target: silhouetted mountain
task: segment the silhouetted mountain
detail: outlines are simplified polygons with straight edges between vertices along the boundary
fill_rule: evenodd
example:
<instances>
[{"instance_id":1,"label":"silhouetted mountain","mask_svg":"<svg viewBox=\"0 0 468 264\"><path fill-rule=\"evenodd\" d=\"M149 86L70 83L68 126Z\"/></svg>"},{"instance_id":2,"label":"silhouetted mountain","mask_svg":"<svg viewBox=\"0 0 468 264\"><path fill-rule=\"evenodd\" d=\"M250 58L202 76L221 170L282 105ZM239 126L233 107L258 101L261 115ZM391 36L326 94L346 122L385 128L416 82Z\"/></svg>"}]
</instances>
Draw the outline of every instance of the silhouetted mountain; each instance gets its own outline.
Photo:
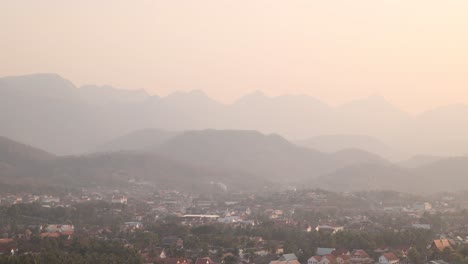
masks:
<instances>
[{"instance_id":1,"label":"silhouetted mountain","mask_svg":"<svg viewBox=\"0 0 468 264\"><path fill-rule=\"evenodd\" d=\"M329 132L330 119L332 121L333 110L326 104L312 97L303 95L289 95L273 97L269 97L259 91L257 91L242 97L231 105L226 107L227 115L226 120L230 121L224 126L230 129L236 129L257 130L266 133L276 133L286 135L291 138L297 138Z\"/></svg>"},{"instance_id":2,"label":"silhouetted mountain","mask_svg":"<svg viewBox=\"0 0 468 264\"><path fill-rule=\"evenodd\" d=\"M331 155L293 145L283 138L275 134L265 135L255 131L210 130L202 131L189 131L175 137L154 150L160 154L187 163L206 167L249 172L260 177L281 182L312 178L341 166L340 161Z\"/></svg>"},{"instance_id":3,"label":"silhouetted mountain","mask_svg":"<svg viewBox=\"0 0 468 264\"><path fill-rule=\"evenodd\" d=\"M413 184L424 191L429 192L455 191L466 190L468 189L468 156L463 156L461 157L455 157L442 159L415 169L412 171L419 176L418 182Z\"/></svg>"},{"instance_id":4,"label":"silhouetted mountain","mask_svg":"<svg viewBox=\"0 0 468 264\"><path fill-rule=\"evenodd\" d=\"M130 179L148 185L199 191L207 190L214 183L221 182L231 188L243 190L250 190L287 183L294 183L310 187L318 187L338 191L389 190L423 193L464 190L468 189L468 156L441 159L417 168L403 168L385 161L377 155L360 150L350 149L331 154L326 154L316 151L295 146L277 135L266 135L251 131L223 131L208 130L185 132L172 138L149 152L124 151L76 156L57 157L46 152L0 136L0 181L11 184L17 183L34 185L89 186L101 185L112 186L123 186L131 184Z\"/></svg>"},{"instance_id":5,"label":"silhouetted mountain","mask_svg":"<svg viewBox=\"0 0 468 264\"><path fill-rule=\"evenodd\" d=\"M397 164L402 167L409 168L416 168L421 167L440 160L444 159L445 158L440 156L424 155L415 155L408 159L398 163Z\"/></svg>"},{"instance_id":6,"label":"silhouetted mountain","mask_svg":"<svg viewBox=\"0 0 468 264\"><path fill-rule=\"evenodd\" d=\"M401 160L403 156L402 154L397 152L381 141L375 138L370 136L360 135L324 135L298 141L294 142L301 146L307 147L321 151L329 153L335 152L346 149L359 149L367 151L373 153L377 154L387 159L392 160Z\"/></svg>"},{"instance_id":7,"label":"silhouetted mountain","mask_svg":"<svg viewBox=\"0 0 468 264\"><path fill-rule=\"evenodd\" d=\"M44 151L0 136L0 180L8 179L13 180L17 177L30 177L36 174L37 172L49 166L49 162L53 161L56 157L51 154Z\"/></svg>"},{"instance_id":8,"label":"silhouetted mountain","mask_svg":"<svg viewBox=\"0 0 468 264\"><path fill-rule=\"evenodd\" d=\"M388 163L388 161L376 154L363 150L351 148L347 149L344 149L333 153L333 157L341 162L342 165L350 165L365 164L384 163Z\"/></svg>"},{"instance_id":9,"label":"silhouetted mountain","mask_svg":"<svg viewBox=\"0 0 468 264\"><path fill-rule=\"evenodd\" d=\"M468 157L453 157L439 160L417 168L403 168L392 164L380 163L362 164L345 167L321 177L314 182L317 186L332 190L343 191L382 190L394 190L413 193L433 193L447 191L459 191L468 189L468 161Z\"/></svg>"},{"instance_id":10,"label":"silhouetted mountain","mask_svg":"<svg viewBox=\"0 0 468 264\"><path fill-rule=\"evenodd\" d=\"M142 130L138 130L112 140L98 147L95 151L100 152L113 152L127 150L142 151L146 149L154 148L162 144L175 136L179 134L179 132L168 131L159 129L144 129Z\"/></svg>"},{"instance_id":11,"label":"silhouetted mountain","mask_svg":"<svg viewBox=\"0 0 468 264\"><path fill-rule=\"evenodd\" d=\"M412 175L410 171L388 163L368 163L366 164L358 164L339 169L329 174L322 176L314 182L315 185L326 189L337 191L357 191L380 190L395 190L405 192L423 192L424 190L420 188L414 189L418 180Z\"/></svg>"},{"instance_id":12,"label":"silhouetted mountain","mask_svg":"<svg viewBox=\"0 0 468 264\"><path fill-rule=\"evenodd\" d=\"M55 158L55 156L47 152L12 140L5 137L0 136L0 161L2 162L15 163L30 162L51 160Z\"/></svg>"},{"instance_id":13,"label":"silhouetted mountain","mask_svg":"<svg viewBox=\"0 0 468 264\"><path fill-rule=\"evenodd\" d=\"M86 86L81 86L78 90L79 95L82 100L88 103L98 105L114 103L135 103L142 102L150 97L144 90L129 90L117 89L113 87L108 86L84 85Z\"/></svg>"},{"instance_id":14,"label":"silhouetted mountain","mask_svg":"<svg viewBox=\"0 0 468 264\"><path fill-rule=\"evenodd\" d=\"M129 180L133 180L160 188L175 188L184 190L199 191L205 190L210 187L211 182L221 182L231 188L239 189L240 188L252 190L254 188L261 188L267 185L271 185L271 181L255 178L245 173L226 170L220 170L187 164L169 159L155 154L132 152L118 152L114 153L110 153L81 156L73 156L60 158L55 162L53 170L48 178L54 182L78 186L91 186L95 185L116 186L124 186L129 184Z\"/></svg>"},{"instance_id":15,"label":"silhouetted mountain","mask_svg":"<svg viewBox=\"0 0 468 264\"><path fill-rule=\"evenodd\" d=\"M410 146L417 150L417 152L430 155L449 156L456 156L468 154L468 141L466 138L468 131L468 106L461 104L440 107L423 113L415 117L400 134L400 144Z\"/></svg>"},{"instance_id":16,"label":"silhouetted mountain","mask_svg":"<svg viewBox=\"0 0 468 264\"><path fill-rule=\"evenodd\" d=\"M120 136L139 130L151 127L177 131L200 129L232 129L255 130L265 133L277 133L292 139L313 137L323 135L364 135L381 139L393 149L389 150L383 145L371 140L366 142L346 142L346 138L339 144L334 145L333 140L340 141L339 137L330 140L328 145L316 138L311 146L324 151L329 148L331 152L346 148L359 148L395 160L393 153L406 153L410 155L417 153L436 155L460 155L468 153L468 142L465 137L468 132L468 106L458 105L443 107L415 116L410 115L396 108L382 97L374 96L350 102L337 107L332 107L312 97L303 95L270 97L258 92L247 95L229 105L222 104L213 100L201 91L178 92L165 97L150 96L142 91L128 91L115 89L109 86L85 86L78 89L70 82L55 74L37 74L33 75L0 78L0 124L0 134L19 141L39 147L55 154L77 154L86 152Z\"/></svg>"},{"instance_id":17,"label":"silhouetted mountain","mask_svg":"<svg viewBox=\"0 0 468 264\"><path fill-rule=\"evenodd\" d=\"M11 140L0 136L0 182L14 184L18 183L32 185L66 186L73 187L102 185L111 186L121 186L128 185L130 179L159 187L177 188L186 190L199 191L209 189L212 182L216 183L220 182L228 186L228 188L245 189L260 188L273 185L271 181L254 177L244 172L229 170L219 170L186 164L153 154L124 151L112 153L90 154L91 155L57 157L46 152Z\"/></svg>"},{"instance_id":18,"label":"silhouetted mountain","mask_svg":"<svg viewBox=\"0 0 468 264\"><path fill-rule=\"evenodd\" d=\"M85 152L126 133L149 127L162 127L177 130L181 129L185 126L193 126L194 122L190 121L184 114L161 103L159 97L150 97L141 102L125 103L119 102L100 105L90 104L80 95L79 90L68 81L54 74L42 74L14 77L8 77L0 79L0 123L6 124L0 127L0 133L10 138L36 146L56 154L77 154Z\"/></svg>"}]
</instances>

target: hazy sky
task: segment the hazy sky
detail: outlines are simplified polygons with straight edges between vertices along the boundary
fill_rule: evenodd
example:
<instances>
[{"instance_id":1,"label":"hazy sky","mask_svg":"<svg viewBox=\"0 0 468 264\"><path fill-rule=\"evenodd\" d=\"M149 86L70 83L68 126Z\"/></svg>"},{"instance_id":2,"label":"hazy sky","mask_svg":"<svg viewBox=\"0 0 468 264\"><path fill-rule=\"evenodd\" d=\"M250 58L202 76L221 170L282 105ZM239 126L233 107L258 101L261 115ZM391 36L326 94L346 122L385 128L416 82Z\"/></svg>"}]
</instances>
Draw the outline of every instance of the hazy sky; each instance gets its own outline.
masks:
<instances>
[{"instance_id":1,"label":"hazy sky","mask_svg":"<svg viewBox=\"0 0 468 264\"><path fill-rule=\"evenodd\" d=\"M248 92L259 89L270 95L289 94L308 94L333 104L373 94L381 94L398 106L412 112L450 103L468 102L468 0L454 0L281 0L186 0L130 0L0 0L0 76L44 72L55 72L78 84L108 84L123 88L143 88L153 94L164 95L176 90L202 89L215 98L228 102Z\"/></svg>"}]
</instances>

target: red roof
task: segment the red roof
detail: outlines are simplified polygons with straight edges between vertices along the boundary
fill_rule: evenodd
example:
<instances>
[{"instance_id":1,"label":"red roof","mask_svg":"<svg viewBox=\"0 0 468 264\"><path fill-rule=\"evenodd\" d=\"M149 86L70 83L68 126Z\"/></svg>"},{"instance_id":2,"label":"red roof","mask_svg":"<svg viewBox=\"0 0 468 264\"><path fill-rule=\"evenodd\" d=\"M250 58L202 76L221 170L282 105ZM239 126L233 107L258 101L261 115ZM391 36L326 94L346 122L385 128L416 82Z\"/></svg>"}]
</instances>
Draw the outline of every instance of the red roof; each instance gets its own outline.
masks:
<instances>
[{"instance_id":1,"label":"red roof","mask_svg":"<svg viewBox=\"0 0 468 264\"><path fill-rule=\"evenodd\" d=\"M204 257L206 258L198 258L195 263L196 264L215 264L215 262L208 257Z\"/></svg>"},{"instance_id":2,"label":"red roof","mask_svg":"<svg viewBox=\"0 0 468 264\"><path fill-rule=\"evenodd\" d=\"M349 250L348 249L340 248L341 249L337 249L332 252L332 254L336 257L342 255L348 254Z\"/></svg>"},{"instance_id":3,"label":"red roof","mask_svg":"<svg viewBox=\"0 0 468 264\"><path fill-rule=\"evenodd\" d=\"M53 238L58 238L60 237L60 233L54 232L55 233L51 233L47 232L48 233L41 233L40 236L42 238L48 237Z\"/></svg>"},{"instance_id":4,"label":"red roof","mask_svg":"<svg viewBox=\"0 0 468 264\"><path fill-rule=\"evenodd\" d=\"M358 249L360 250L355 250L352 252L352 256L355 256L363 258L369 258L369 255L363 250L362 250Z\"/></svg>"},{"instance_id":5,"label":"red roof","mask_svg":"<svg viewBox=\"0 0 468 264\"><path fill-rule=\"evenodd\" d=\"M165 264L190 264L193 262L189 259L179 258L164 258L162 259L158 259L159 261L164 263Z\"/></svg>"},{"instance_id":6,"label":"red roof","mask_svg":"<svg viewBox=\"0 0 468 264\"><path fill-rule=\"evenodd\" d=\"M1 238L0 240L0 244L5 244L12 243L14 240L10 238Z\"/></svg>"},{"instance_id":7,"label":"red roof","mask_svg":"<svg viewBox=\"0 0 468 264\"><path fill-rule=\"evenodd\" d=\"M433 241L433 245L440 251L442 252L445 248L449 248L451 251L452 247L448 239L438 239Z\"/></svg>"},{"instance_id":8,"label":"red roof","mask_svg":"<svg viewBox=\"0 0 468 264\"><path fill-rule=\"evenodd\" d=\"M384 253L383 256L389 261L397 261L400 259L393 253Z\"/></svg>"},{"instance_id":9,"label":"red roof","mask_svg":"<svg viewBox=\"0 0 468 264\"><path fill-rule=\"evenodd\" d=\"M329 255L326 255L323 257L327 259L331 262L335 262L336 260L335 256L331 254L327 254Z\"/></svg>"},{"instance_id":10,"label":"red roof","mask_svg":"<svg viewBox=\"0 0 468 264\"><path fill-rule=\"evenodd\" d=\"M313 256L313 258L314 258L318 261L320 262L322 260L322 256Z\"/></svg>"}]
</instances>

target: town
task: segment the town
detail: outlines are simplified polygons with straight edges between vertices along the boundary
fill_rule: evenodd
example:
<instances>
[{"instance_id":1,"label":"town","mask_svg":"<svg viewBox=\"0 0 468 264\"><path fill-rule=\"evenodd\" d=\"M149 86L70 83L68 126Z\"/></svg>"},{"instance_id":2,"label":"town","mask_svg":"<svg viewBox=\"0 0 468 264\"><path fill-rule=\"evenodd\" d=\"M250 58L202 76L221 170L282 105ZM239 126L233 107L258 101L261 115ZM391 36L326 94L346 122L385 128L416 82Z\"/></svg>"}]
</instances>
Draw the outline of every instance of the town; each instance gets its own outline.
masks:
<instances>
[{"instance_id":1,"label":"town","mask_svg":"<svg viewBox=\"0 0 468 264\"><path fill-rule=\"evenodd\" d=\"M19 189L14 192L2 192L0 207L0 263L32 263L38 259L43 263L65 263L67 258L82 259L83 263L111 263L212 264L216 263L325 264L425 264L468 263L468 193L446 193L428 196L420 196L390 191L373 191L350 193L331 192L318 189L297 189L289 186L281 190L264 190L254 193L238 191L228 191L219 184L212 184L210 191L196 194L178 190L158 189L145 185L133 183L130 188L108 189L98 186L93 189L51 189L35 193Z\"/></svg>"}]
</instances>

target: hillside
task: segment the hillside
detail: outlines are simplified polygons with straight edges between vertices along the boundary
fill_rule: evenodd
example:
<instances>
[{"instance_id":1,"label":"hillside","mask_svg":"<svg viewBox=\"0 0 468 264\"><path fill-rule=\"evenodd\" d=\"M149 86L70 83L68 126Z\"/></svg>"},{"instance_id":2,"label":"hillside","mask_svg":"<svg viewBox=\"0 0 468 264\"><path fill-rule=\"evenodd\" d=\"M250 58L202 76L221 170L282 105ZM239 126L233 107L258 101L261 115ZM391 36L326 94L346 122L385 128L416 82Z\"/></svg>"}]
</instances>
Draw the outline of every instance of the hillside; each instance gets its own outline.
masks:
<instances>
[{"instance_id":1,"label":"hillside","mask_svg":"<svg viewBox=\"0 0 468 264\"><path fill-rule=\"evenodd\" d=\"M438 155L459 155L468 153L468 145L465 139L468 128L466 120L468 105L457 105L442 107L416 115L411 115L400 110L380 96L372 96L356 100L337 106L331 106L313 97L305 95L289 95L270 97L259 91L243 96L231 104L224 104L212 99L200 90L185 92L176 92L164 97L149 95L144 90L123 90L108 86L87 85L79 88L69 81L55 74L34 74L0 78L0 122L7 125L0 127L0 134L19 141L36 146L58 155L81 154L95 149L109 141L132 132L148 128L157 128L174 131L213 129L255 130L264 133L278 133L290 139L313 138L302 145L326 152L333 152L347 148L358 148L374 153L391 160L402 160L415 153ZM365 139L354 135L367 135ZM381 138L385 143L379 142Z\"/></svg>"},{"instance_id":2,"label":"hillside","mask_svg":"<svg viewBox=\"0 0 468 264\"><path fill-rule=\"evenodd\" d=\"M23 184L33 186L39 185L44 186L63 186L72 187L105 185L109 187L116 186L128 186L131 179L160 188L166 187L171 188L178 188L184 190L201 191L211 187L211 183L221 182L230 188L250 190L254 188L261 188L265 186L271 186L273 182L263 179L259 179L249 174L232 170L219 170L186 164L153 154L124 151L76 156L70 156L58 157L41 150L16 142L4 137L0 137L0 182L12 184Z\"/></svg>"},{"instance_id":3,"label":"hillside","mask_svg":"<svg viewBox=\"0 0 468 264\"><path fill-rule=\"evenodd\" d=\"M127 186L129 180L133 179L139 182L145 182L145 185L157 188L176 188L184 190L201 191L209 187L211 182L221 182L230 188L245 189L261 188L267 185L271 185L271 182L264 180L260 180L245 173L226 170L217 170L210 168L186 164L153 154L130 152L117 152L119 153L96 154L92 155L66 157L60 158L54 163L53 172L49 178L63 183L79 186L91 186L95 185L116 186Z\"/></svg>"},{"instance_id":4,"label":"hillside","mask_svg":"<svg viewBox=\"0 0 468 264\"><path fill-rule=\"evenodd\" d=\"M1 180L7 180L9 183L17 177L31 177L40 173L44 169L48 167L51 162L55 159L55 156L42 150L0 136L0 172Z\"/></svg>"},{"instance_id":5,"label":"hillside","mask_svg":"<svg viewBox=\"0 0 468 264\"><path fill-rule=\"evenodd\" d=\"M95 149L95 151L100 152L112 152L126 150L142 151L146 149L154 148L162 144L175 136L179 134L179 132L169 131L158 129L145 129L132 132L114 139L102 145Z\"/></svg>"},{"instance_id":6,"label":"hillside","mask_svg":"<svg viewBox=\"0 0 468 264\"><path fill-rule=\"evenodd\" d=\"M201 131L189 131L173 138L155 149L156 153L187 163L216 168L222 168L248 172L263 178L281 182L312 178L341 166L340 161L331 155L308 149L295 146L280 136L274 134L266 135L253 131L215 130L205 130Z\"/></svg>"},{"instance_id":7,"label":"hillside","mask_svg":"<svg viewBox=\"0 0 468 264\"><path fill-rule=\"evenodd\" d=\"M392 160L399 160L403 159L404 155L395 150L390 147L385 143L378 139L370 136L361 135L343 134L338 134L334 135L323 135L310 138L294 142L298 145L318 150L324 152L330 153L340 151L346 149L359 149L364 150L368 152L377 154L387 159Z\"/></svg>"},{"instance_id":8,"label":"hillside","mask_svg":"<svg viewBox=\"0 0 468 264\"><path fill-rule=\"evenodd\" d=\"M408 169L406 170L392 164L378 163L368 163L366 164L357 164L348 166L337 170L331 173L324 175L315 181L309 183L322 188L337 191L355 191L378 190L392 190L412 193L416 190L422 190L420 188L416 189L418 182Z\"/></svg>"}]
</instances>

